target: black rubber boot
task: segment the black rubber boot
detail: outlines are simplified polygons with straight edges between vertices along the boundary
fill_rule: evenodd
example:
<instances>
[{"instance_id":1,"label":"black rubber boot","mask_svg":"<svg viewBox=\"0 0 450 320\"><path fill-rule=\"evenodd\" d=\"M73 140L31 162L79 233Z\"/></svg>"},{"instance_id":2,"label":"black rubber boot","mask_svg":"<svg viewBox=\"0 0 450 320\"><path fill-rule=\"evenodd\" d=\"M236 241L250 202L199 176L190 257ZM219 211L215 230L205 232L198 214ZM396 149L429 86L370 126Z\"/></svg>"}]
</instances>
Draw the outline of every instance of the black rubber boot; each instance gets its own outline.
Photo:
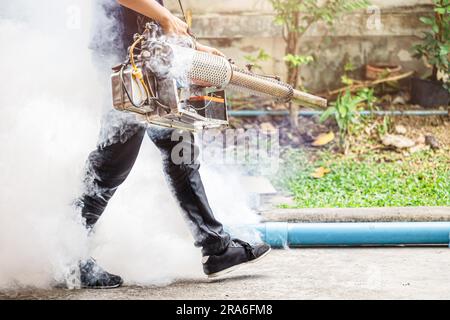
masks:
<instances>
[{"instance_id":1,"label":"black rubber boot","mask_svg":"<svg viewBox=\"0 0 450 320\"><path fill-rule=\"evenodd\" d=\"M258 262L268 254L271 250L270 246L266 244L251 245L239 239L233 239L225 251L219 255L203 256L203 269L205 274L210 278L217 277L235 270L246 264Z\"/></svg>"}]
</instances>

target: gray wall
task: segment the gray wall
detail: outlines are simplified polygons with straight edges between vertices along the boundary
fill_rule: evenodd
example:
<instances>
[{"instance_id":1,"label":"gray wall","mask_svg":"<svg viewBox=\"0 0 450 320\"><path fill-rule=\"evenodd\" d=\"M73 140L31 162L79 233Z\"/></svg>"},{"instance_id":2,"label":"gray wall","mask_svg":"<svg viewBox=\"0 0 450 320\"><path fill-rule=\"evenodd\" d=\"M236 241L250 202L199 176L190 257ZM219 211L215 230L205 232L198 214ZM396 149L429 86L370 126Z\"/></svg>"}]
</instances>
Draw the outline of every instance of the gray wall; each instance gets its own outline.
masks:
<instances>
[{"instance_id":1,"label":"gray wall","mask_svg":"<svg viewBox=\"0 0 450 320\"><path fill-rule=\"evenodd\" d=\"M366 11L353 13L347 16L338 23L334 31L328 33L323 25L317 24L303 37L301 46L303 54L314 54L317 59L314 63L302 69L301 75L307 88L313 91L322 91L340 86L339 80L346 61L352 61L356 67L360 67L369 62L388 62L402 65L405 70L415 70L422 74L426 69L422 61L418 61L411 57L410 48L417 40L423 30L419 17L432 11L430 0L372 0L373 7ZM282 59L284 55L284 44L281 34L281 29L273 23L274 12L268 0L228 0L224 1L204 0L183 0L185 10L191 9L192 13L194 33L205 43L218 47L239 64L245 65L244 55L256 54L261 47L275 58L263 65L265 73L285 75L285 67ZM166 5L174 11L178 11L177 0L166 0ZM321 40L326 33L330 36L330 42L325 44ZM322 43L322 49L318 49L318 43Z\"/></svg>"}]
</instances>

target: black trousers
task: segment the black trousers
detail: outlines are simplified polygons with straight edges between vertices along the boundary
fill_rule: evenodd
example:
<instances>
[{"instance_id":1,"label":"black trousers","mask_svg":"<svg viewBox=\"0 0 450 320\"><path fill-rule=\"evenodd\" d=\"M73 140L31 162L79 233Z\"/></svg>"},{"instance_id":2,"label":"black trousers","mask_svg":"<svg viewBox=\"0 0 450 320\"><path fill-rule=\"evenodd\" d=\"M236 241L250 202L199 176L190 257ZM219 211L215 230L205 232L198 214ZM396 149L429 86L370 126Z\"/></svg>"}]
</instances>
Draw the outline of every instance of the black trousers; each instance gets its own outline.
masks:
<instances>
[{"instance_id":1,"label":"black trousers","mask_svg":"<svg viewBox=\"0 0 450 320\"><path fill-rule=\"evenodd\" d=\"M193 234L196 246L201 247L204 255L210 255L220 253L229 245L230 237L223 229L222 224L216 220L208 203L204 188L199 172L199 164L194 162L177 164L179 161L173 161L171 155L173 148L181 141L172 141L172 134L174 129L168 129L151 126L147 128L145 125L134 122L123 121L118 125L104 124L107 128L103 128L101 132L107 132L106 136L101 138L97 148L90 155L87 161L85 183L85 192L77 203L86 222L87 227L92 228L104 211L109 201L121 184L125 181L135 162L143 139L146 133L162 153L163 167L169 184L175 197L184 213ZM182 150L190 152L193 160L196 147L191 133L190 141L182 141L183 145Z\"/></svg>"}]
</instances>

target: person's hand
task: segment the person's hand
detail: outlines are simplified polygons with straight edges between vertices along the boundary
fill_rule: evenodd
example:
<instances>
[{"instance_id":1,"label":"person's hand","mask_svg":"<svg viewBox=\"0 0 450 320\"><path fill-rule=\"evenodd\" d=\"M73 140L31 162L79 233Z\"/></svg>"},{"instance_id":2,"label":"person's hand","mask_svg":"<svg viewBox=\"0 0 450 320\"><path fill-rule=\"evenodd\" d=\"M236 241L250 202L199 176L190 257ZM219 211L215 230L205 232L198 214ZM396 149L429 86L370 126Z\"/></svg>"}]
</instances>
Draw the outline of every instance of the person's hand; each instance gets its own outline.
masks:
<instances>
[{"instance_id":1,"label":"person's hand","mask_svg":"<svg viewBox=\"0 0 450 320\"><path fill-rule=\"evenodd\" d=\"M188 36L188 25L183 21L177 17L171 14L169 14L164 20L160 22L162 28L165 34L169 35Z\"/></svg>"},{"instance_id":2,"label":"person's hand","mask_svg":"<svg viewBox=\"0 0 450 320\"><path fill-rule=\"evenodd\" d=\"M196 50L203 52L209 53L210 54L217 55L222 57L226 57L225 56L222 52L215 48L200 44L201 43L196 43Z\"/></svg>"}]
</instances>

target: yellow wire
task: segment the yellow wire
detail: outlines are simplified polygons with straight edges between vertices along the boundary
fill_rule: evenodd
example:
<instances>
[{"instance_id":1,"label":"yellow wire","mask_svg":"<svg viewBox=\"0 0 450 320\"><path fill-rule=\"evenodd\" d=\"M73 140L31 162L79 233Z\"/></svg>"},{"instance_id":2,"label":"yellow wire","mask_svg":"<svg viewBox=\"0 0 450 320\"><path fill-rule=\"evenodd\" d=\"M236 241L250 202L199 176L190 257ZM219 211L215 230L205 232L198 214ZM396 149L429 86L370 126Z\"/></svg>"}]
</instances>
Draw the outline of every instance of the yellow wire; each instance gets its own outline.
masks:
<instances>
[{"instance_id":1,"label":"yellow wire","mask_svg":"<svg viewBox=\"0 0 450 320\"><path fill-rule=\"evenodd\" d=\"M144 80L142 75L142 71L136 66L134 58L134 52L135 48L139 42L140 42L145 38L144 36L140 36L131 46L129 56L130 54L130 61L132 65L133 69L133 77L138 79L144 88L148 99L151 97L149 90ZM142 76L137 77L136 74L140 74Z\"/></svg>"},{"instance_id":2,"label":"yellow wire","mask_svg":"<svg viewBox=\"0 0 450 320\"><path fill-rule=\"evenodd\" d=\"M134 52L135 48L139 42L146 38L143 36L141 36L131 45L129 54L130 58L130 61L132 65L133 71L134 71L132 76L136 78L135 74L140 74L140 77L138 77L146 92L148 98L150 97L154 98L156 97L150 84L150 92L143 78L142 71L136 66L134 58ZM162 107L166 109L171 109L168 107L156 100L156 103ZM151 96L150 94L151 91Z\"/></svg>"},{"instance_id":3,"label":"yellow wire","mask_svg":"<svg viewBox=\"0 0 450 320\"><path fill-rule=\"evenodd\" d=\"M134 56L134 52L135 48L139 42L141 42L144 38L145 37L141 36L131 45L129 55L130 55L130 59L134 70L137 70L137 67L135 63Z\"/></svg>"}]
</instances>

